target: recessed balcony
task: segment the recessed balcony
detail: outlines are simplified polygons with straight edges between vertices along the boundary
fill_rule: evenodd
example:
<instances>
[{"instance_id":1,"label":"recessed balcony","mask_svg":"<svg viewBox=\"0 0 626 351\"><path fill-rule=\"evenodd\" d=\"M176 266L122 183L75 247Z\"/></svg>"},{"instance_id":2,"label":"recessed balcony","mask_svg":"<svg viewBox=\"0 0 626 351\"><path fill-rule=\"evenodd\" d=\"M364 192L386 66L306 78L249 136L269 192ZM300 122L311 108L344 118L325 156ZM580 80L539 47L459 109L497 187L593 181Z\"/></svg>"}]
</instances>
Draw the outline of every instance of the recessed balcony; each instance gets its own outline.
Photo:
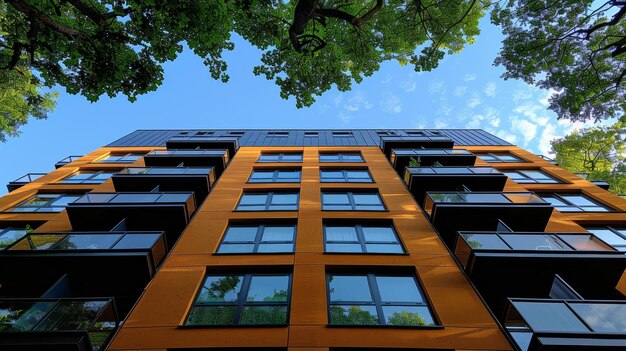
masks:
<instances>
[{"instance_id":1,"label":"recessed balcony","mask_svg":"<svg viewBox=\"0 0 626 351\"><path fill-rule=\"evenodd\" d=\"M502 221L514 231L521 231L538 232L543 231L547 224L553 210L552 205L546 202L534 193L526 192L426 192L425 200L423 208L431 222L447 245L454 250L457 231L493 231L497 230Z\"/></svg>"},{"instance_id":2,"label":"recessed balcony","mask_svg":"<svg viewBox=\"0 0 626 351\"><path fill-rule=\"evenodd\" d=\"M425 195L426 191L455 191L462 190L464 186L474 191L500 191L504 189L507 177L499 171L491 167L407 167L405 171L404 178L409 190L420 205L424 205Z\"/></svg>"},{"instance_id":3,"label":"recessed balcony","mask_svg":"<svg viewBox=\"0 0 626 351\"><path fill-rule=\"evenodd\" d=\"M202 203L208 194L215 181L215 175L212 167L133 167L126 168L112 176L112 180L116 190L122 192L145 191L150 191L158 186L160 191L193 191L196 205Z\"/></svg>"},{"instance_id":4,"label":"recessed balcony","mask_svg":"<svg viewBox=\"0 0 626 351\"><path fill-rule=\"evenodd\" d=\"M509 299L509 306L504 325L521 351L563 351L567 350L580 351L613 351L626 349L626 301L576 300L530 299L517 299Z\"/></svg>"},{"instance_id":5,"label":"recessed balcony","mask_svg":"<svg viewBox=\"0 0 626 351\"><path fill-rule=\"evenodd\" d=\"M470 278L485 299L492 305L502 304L496 310L504 307L504 303L509 296L524 297L542 297L549 290L556 274L571 284L583 295L589 297L612 296L619 281L626 267L626 254L616 250L591 233L500 232L458 232L455 253Z\"/></svg>"},{"instance_id":6,"label":"recessed balcony","mask_svg":"<svg viewBox=\"0 0 626 351\"><path fill-rule=\"evenodd\" d=\"M85 194L69 205L66 209L73 229L77 231L85 231L98 230L105 231L115 227L124 219L126 230L137 231L151 230L160 231L165 231L168 247L172 247L188 223L196 208L192 192L165 192L131 193L91 193Z\"/></svg>"},{"instance_id":7,"label":"recessed balcony","mask_svg":"<svg viewBox=\"0 0 626 351\"><path fill-rule=\"evenodd\" d=\"M224 149L228 150L228 155L231 160L233 158L239 148L239 137L218 137L206 135L181 135L171 137L166 143L167 149L205 149L203 150L212 149Z\"/></svg>"},{"instance_id":8,"label":"recessed balcony","mask_svg":"<svg viewBox=\"0 0 626 351\"><path fill-rule=\"evenodd\" d=\"M400 176L404 176L405 168L410 166L425 167L436 165L447 166L473 166L477 157L467 150L463 149L393 149L391 152L390 161Z\"/></svg>"},{"instance_id":9,"label":"recessed balcony","mask_svg":"<svg viewBox=\"0 0 626 351\"><path fill-rule=\"evenodd\" d=\"M29 173L25 175L13 181L12 181L7 184L7 188L8 192L14 191L15 190L41 177L46 175L46 173Z\"/></svg>"},{"instance_id":10,"label":"recessed balcony","mask_svg":"<svg viewBox=\"0 0 626 351\"><path fill-rule=\"evenodd\" d=\"M52 298L20 299L9 299L1 298L0 303L0 349L7 350L101 351L105 349L119 325L119 321L113 300L109 298L76 298L58 299Z\"/></svg>"},{"instance_id":11,"label":"recessed balcony","mask_svg":"<svg viewBox=\"0 0 626 351\"><path fill-rule=\"evenodd\" d=\"M215 177L218 178L226 167L229 161L228 150L224 149L216 150L207 150L191 149L189 150L154 150L148 153L144 157L145 165L149 167L176 167L182 165L186 167L214 167Z\"/></svg>"},{"instance_id":12,"label":"recessed balcony","mask_svg":"<svg viewBox=\"0 0 626 351\"><path fill-rule=\"evenodd\" d=\"M423 148L442 149L451 149L454 145L454 141L446 136L427 136L381 136L380 147L387 158L391 158L392 149L419 149Z\"/></svg>"}]
</instances>

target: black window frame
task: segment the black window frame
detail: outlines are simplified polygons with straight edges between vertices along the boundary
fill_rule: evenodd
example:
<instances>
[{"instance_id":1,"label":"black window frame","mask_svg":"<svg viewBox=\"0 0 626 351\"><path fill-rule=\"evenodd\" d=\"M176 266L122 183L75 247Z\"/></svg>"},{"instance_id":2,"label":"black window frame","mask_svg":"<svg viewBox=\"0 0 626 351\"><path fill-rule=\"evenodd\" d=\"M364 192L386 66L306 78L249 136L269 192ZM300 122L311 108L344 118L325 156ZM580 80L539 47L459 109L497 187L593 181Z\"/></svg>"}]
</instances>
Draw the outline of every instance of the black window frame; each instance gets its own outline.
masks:
<instances>
[{"instance_id":1,"label":"black window frame","mask_svg":"<svg viewBox=\"0 0 626 351\"><path fill-rule=\"evenodd\" d=\"M322 189L320 197L321 207L322 211L354 211L377 212L384 212L388 211L387 207L382 197L378 191L370 191L358 189L359 190L336 190ZM351 209L326 209L324 202L324 194L347 194L349 203L347 206L351 206ZM360 195L365 194L370 195L374 194L377 195L383 208L381 209L356 209L356 206L366 206L356 204L354 197L355 194Z\"/></svg>"},{"instance_id":2,"label":"black window frame","mask_svg":"<svg viewBox=\"0 0 626 351\"><path fill-rule=\"evenodd\" d=\"M259 163L302 163L303 161L303 152L299 151L294 151L296 152L261 152L256 162ZM301 160L297 161L287 160L283 160L284 156L286 155L299 155ZM278 160L274 161L265 161L261 158L268 155L278 155Z\"/></svg>"},{"instance_id":3,"label":"black window frame","mask_svg":"<svg viewBox=\"0 0 626 351\"><path fill-rule=\"evenodd\" d=\"M501 152L495 153L489 152L486 152L482 153L475 153L476 157L480 158L483 161L489 163L526 163L527 161L519 156L513 154L509 152ZM503 160L499 157L502 156L509 156L513 157L517 159L516 161ZM496 160L489 161L485 160L480 156L488 156L493 158Z\"/></svg>"},{"instance_id":4,"label":"black window frame","mask_svg":"<svg viewBox=\"0 0 626 351\"><path fill-rule=\"evenodd\" d=\"M254 168L248 179L246 183L255 184L280 183L301 183L302 173L301 169L293 168L284 168L280 169L255 169ZM268 173L272 172L273 176L271 180L261 181L257 181L253 180L253 175L254 177L255 172L263 172ZM298 172L298 179L294 178L293 177L294 181L287 181L284 179L279 179L280 172ZM286 179L291 179L290 177Z\"/></svg>"},{"instance_id":5,"label":"black window frame","mask_svg":"<svg viewBox=\"0 0 626 351\"><path fill-rule=\"evenodd\" d=\"M135 152L131 152L123 154L111 153L102 158L95 161L93 163L114 164L118 163L121 164L128 164L136 162L140 159L144 157L147 153ZM139 156L139 158L131 160L124 160L125 157L129 157L130 156L134 157ZM113 161L108 161L112 157L117 157L119 158Z\"/></svg>"},{"instance_id":6,"label":"black window frame","mask_svg":"<svg viewBox=\"0 0 626 351\"><path fill-rule=\"evenodd\" d=\"M299 211L300 192L298 190L294 191L284 190L279 191L244 191L241 196L235 208L235 212L257 212L270 211L274 212L287 211ZM271 210L271 202L274 195L277 194L281 195L284 194L295 194L296 198L295 209L283 209ZM245 195L254 195L256 194L262 194L266 195L265 209L240 209L240 204ZM262 206L260 205L248 205L251 206ZM243 206L248 206L247 204Z\"/></svg>"},{"instance_id":7,"label":"black window frame","mask_svg":"<svg viewBox=\"0 0 626 351\"><path fill-rule=\"evenodd\" d=\"M315 131L305 131L304 133L304 137L316 138L319 137L319 132Z\"/></svg>"},{"instance_id":8,"label":"black window frame","mask_svg":"<svg viewBox=\"0 0 626 351\"><path fill-rule=\"evenodd\" d=\"M286 222L284 223L232 223L227 226L223 234L220 242L216 250L215 254L220 255L225 255L258 254L262 255L271 254L295 254L295 249L297 233L297 224ZM254 240L251 242L231 242L225 241L228 230L232 227L247 227L252 228L256 227L256 234ZM292 227L294 233L292 241L280 241L264 242L262 239L267 227ZM252 251L246 252L221 252L219 251L223 244L249 244L253 245ZM287 251L258 252L258 249L261 244L292 244L292 251Z\"/></svg>"},{"instance_id":9,"label":"black window frame","mask_svg":"<svg viewBox=\"0 0 626 351\"><path fill-rule=\"evenodd\" d=\"M320 152L318 156L318 161L321 163L364 163L365 161L363 156L361 152L359 151L343 151L339 152ZM322 160L321 157L323 155L337 155L337 160ZM345 155L358 155L360 159L361 160L344 160Z\"/></svg>"},{"instance_id":10,"label":"black window frame","mask_svg":"<svg viewBox=\"0 0 626 351\"><path fill-rule=\"evenodd\" d=\"M441 329L443 326L436 313L428 296L422 286L421 282L415 273L409 273L403 274L372 271L368 272L347 272L331 270L327 270L325 275L326 285L327 310L328 322L328 327L351 327L386 328L436 329ZM377 276L384 277L411 277L416 285L417 290L423 299L423 303L411 303L399 302L387 303L383 302L381 296L376 279ZM372 301L368 303L361 301L331 301L330 278L331 276L346 276L367 277L368 284L372 299ZM375 306L379 323L375 325L357 324L333 324L331 320L331 305L371 306ZM383 306L391 306L426 307L435 325L388 325L384 317Z\"/></svg>"},{"instance_id":11,"label":"black window frame","mask_svg":"<svg viewBox=\"0 0 626 351\"><path fill-rule=\"evenodd\" d=\"M363 254L382 255L409 255L393 223L380 222L364 223L345 223L330 221L324 221L323 226L324 254L354 254L359 255ZM400 248L402 252L397 253L385 252L367 252L367 242L363 231L363 227L389 227L397 240L396 242L372 242L375 244L397 244ZM327 227L354 227L357 237L357 241L353 242L341 241L329 241L327 237ZM326 244L335 244L333 243L342 244L340 243L349 244L357 244L361 246L361 252L351 252L329 251Z\"/></svg>"},{"instance_id":12,"label":"black window frame","mask_svg":"<svg viewBox=\"0 0 626 351\"><path fill-rule=\"evenodd\" d=\"M605 213L616 212L615 209L582 193L536 193L540 197L546 202L551 204L552 203L544 198L547 197L554 197L558 200L565 203L568 206L561 206L553 205L553 207L563 213ZM572 202L567 200L567 195L578 196L582 196L588 201L597 205L593 207L602 208L606 211L590 211L582 209L587 206L581 206L577 205ZM579 211L561 211L557 208L560 207L577 208Z\"/></svg>"},{"instance_id":13,"label":"black window frame","mask_svg":"<svg viewBox=\"0 0 626 351\"><path fill-rule=\"evenodd\" d=\"M95 171L85 170L80 170L71 174L56 182L56 184L101 184L110 178L120 170L99 170ZM91 174L90 177L81 181L67 181L71 178L79 174ZM99 182L93 181L93 178L101 174L110 174L110 177Z\"/></svg>"},{"instance_id":14,"label":"black window frame","mask_svg":"<svg viewBox=\"0 0 626 351\"><path fill-rule=\"evenodd\" d=\"M320 176L320 182L323 183L375 183L375 182L368 168L320 168L319 172ZM364 171L369 175L369 180L358 180L361 179L366 179L364 178L357 178L357 180L349 180L353 178L348 178L348 171ZM323 177L323 172L342 172L342 180L333 180L338 178L334 178L330 180L325 180Z\"/></svg>"},{"instance_id":15,"label":"black window frame","mask_svg":"<svg viewBox=\"0 0 626 351\"><path fill-rule=\"evenodd\" d=\"M203 328L244 327L281 327L289 325L290 317L291 300L293 287L293 272L254 272L248 273L238 272L226 273L214 272L206 273L196 293L182 325L178 326L184 328ZM228 276L243 276L242 286L236 302L232 303L225 302L215 303L204 303L198 304L197 300L201 293L207 278L212 277L226 277ZM251 281L254 276L288 276L287 297L285 302L277 301L246 301L250 290ZM236 306L235 316L232 324L187 324L195 306ZM285 324L239 324L243 315L243 309L248 306L286 306Z\"/></svg>"},{"instance_id":16,"label":"black window frame","mask_svg":"<svg viewBox=\"0 0 626 351\"><path fill-rule=\"evenodd\" d=\"M564 182L558 178L546 172L541 169L501 169L500 172L501 172L512 180L520 184L563 184ZM541 173L553 181L544 182L535 178L531 177L523 172L525 171L535 171ZM514 173L522 177L523 179L514 178L510 177L508 173Z\"/></svg>"}]
</instances>

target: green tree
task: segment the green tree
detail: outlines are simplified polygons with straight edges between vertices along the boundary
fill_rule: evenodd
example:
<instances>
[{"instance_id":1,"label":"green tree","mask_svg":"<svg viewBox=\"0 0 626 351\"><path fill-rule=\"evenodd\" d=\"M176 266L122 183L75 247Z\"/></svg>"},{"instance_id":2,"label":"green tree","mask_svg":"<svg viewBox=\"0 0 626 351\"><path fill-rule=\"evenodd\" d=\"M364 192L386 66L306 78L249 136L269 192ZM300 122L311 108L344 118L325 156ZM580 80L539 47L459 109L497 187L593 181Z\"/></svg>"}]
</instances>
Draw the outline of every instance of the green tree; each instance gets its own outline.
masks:
<instances>
[{"instance_id":1,"label":"green tree","mask_svg":"<svg viewBox=\"0 0 626 351\"><path fill-rule=\"evenodd\" d=\"M552 151L556 154L555 161L562 167L574 173L586 173L589 180L604 180L610 184L609 190L615 193L622 194L626 193L626 166L624 162L624 154L626 150L626 141L623 135L625 130L621 121L611 126L597 127L582 129L564 137L552 141Z\"/></svg>"},{"instance_id":2,"label":"green tree","mask_svg":"<svg viewBox=\"0 0 626 351\"><path fill-rule=\"evenodd\" d=\"M626 67L626 1L620 0L597 1L591 0L508 0L496 4L491 14L493 23L501 26L505 36L502 49L494 63L507 69L503 75L504 79L517 78L545 89L555 90L550 99L550 109L556 112L559 117L575 121L596 120L623 116L626 109L626 85L625 81Z\"/></svg>"},{"instance_id":3,"label":"green tree","mask_svg":"<svg viewBox=\"0 0 626 351\"><path fill-rule=\"evenodd\" d=\"M425 318L421 317L418 313L414 313L406 311L396 312L390 317L389 316L388 324L392 325L407 326L418 326L433 325L433 323L427 323Z\"/></svg>"},{"instance_id":4,"label":"green tree","mask_svg":"<svg viewBox=\"0 0 626 351\"><path fill-rule=\"evenodd\" d=\"M359 306L351 306L347 307L339 306L330 306L330 314L331 324L344 325L375 325L379 324L377 315L370 313L370 311L361 309Z\"/></svg>"}]
</instances>

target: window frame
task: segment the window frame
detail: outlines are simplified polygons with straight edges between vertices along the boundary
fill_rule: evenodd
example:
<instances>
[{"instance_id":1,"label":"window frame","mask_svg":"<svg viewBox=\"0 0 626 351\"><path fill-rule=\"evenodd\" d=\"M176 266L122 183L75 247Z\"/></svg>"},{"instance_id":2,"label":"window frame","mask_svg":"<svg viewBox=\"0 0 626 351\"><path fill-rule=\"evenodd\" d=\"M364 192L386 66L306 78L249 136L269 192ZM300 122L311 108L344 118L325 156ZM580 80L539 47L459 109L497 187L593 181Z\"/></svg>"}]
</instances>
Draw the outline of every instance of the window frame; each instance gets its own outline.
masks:
<instances>
[{"instance_id":1,"label":"window frame","mask_svg":"<svg viewBox=\"0 0 626 351\"><path fill-rule=\"evenodd\" d=\"M252 184L257 184L280 183L286 183L288 184L301 183L302 177L302 170L294 168L292 169L284 168L280 169L276 169L256 168L258 169L253 169L250 175L247 180L247 183ZM281 172L298 172L298 176L299 175L296 181L287 181L278 177ZM272 178L269 180L254 181L253 178L255 172L262 172L267 173L272 172L273 174ZM297 178L286 178L289 179L295 179Z\"/></svg>"},{"instance_id":2,"label":"window frame","mask_svg":"<svg viewBox=\"0 0 626 351\"><path fill-rule=\"evenodd\" d=\"M328 327L351 328L399 328L422 329L440 329L444 328L434 309L430 300L418 276L414 273L390 273L376 271L362 272L357 271L347 272L336 270L327 270L325 274ZM384 277L409 277L413 278L416 288L423 300L423 304L417 303L395 302L397 303L383 302L376 278L377 276ZM331 298L330 281L330 276L345 276L366 277L372 300L371 302L355 301L339 301L333 302ZM379 324L374 325L360 324L332 324L331 319L331 305L375 306L376 311ZM383 306L392 306L425 307L432 318L434 325L393 325L387 324L383 310Z\"/></svg>"},{"instance_id":3,"label":"window frame","mask_svg":"<svg viewBox=\"0 0 626 351\"><path fill-rule=\"evenodd\" d=\"M2 212L19 213L59 213L66 209L67 204L61 207L63 207L60 211L42 210L46 208L50 209L62 206L50 206L59 199L66 197L76 197L75 201L79 198L85 194L71 193L37 193L25 199L5 210ZM37 197L42 197L51 196L56 194L56 197L48 201L45 205L37 206L20 206ZM15 208L33 208L36 210L30 211L14 211Z\"/></svg>"},{"instance_id":4,"label":"window frame","mask_svg":"<svg viewBox=\"0 0 626 351\"><path fill-rule=\"evenodd\" d=\"M339 254L360 255L364 254L369 255L409 255L393 223L376 222L368 223L345 223L329 221L323 223L323 236L324 254ZM368 252L366 245L369 243L365 240L365 236L363 231L363 227L389 227L397 240L396 242L374 242L378 244L397 244L400 248L402 252L398 253L388 252ZM343 242L337 241L329 242L327 238L327 227L347 227L354 228L357 236L357 242ZM361 246L361 252L344 252L328 251L327 244L339 243L347 243L356 245L357 244Z\"/></svg>"},{"instance_id":5,"label":"window frame","mask_svg":"<svg viewBox=\"0 0 626 351\"><path fill-rule=\"evenodd\" d=\"M583 225L583 228L594 235L603 242L610 246L614 248L618 251L626 253L626 244L613 245L607 242L603 239L598 236L593 232L589 230L607 230L611 232L616 236L626 241L626 226L620 228L619 226L603 225L605 226L599 225L601 226L593 225ZM624 230L624 233L620 232Z\"/></svg>"},{"instance_id":6,"label":"window frame","mask_svg":"<svg viewBox=\"0 0 626 351\"><path fill-rule=\"evenodd\" d=\"M368 184L375 183L375 181L372 176L368 168L319 168L320 183L364 183ZM351 178L348 177L348 171L364 171L368 174L369 180L362 180L350 181ZM342 172L342 181L334 180L325 180L322 176L323 172ZM364 177L359 179L365 179Z\"/></svg>"},{"instance_id":7,"label":"window frame","mask_svg":"<svg viewBox=\"0 0 626 351\"><path fill-rule=\"evenodd\" d=\"M240 272L225 273L215 272L207 272L204 276L199 287L196 292L191 304L182 323L178 328L213 328L236 327L252 328L277 327L285 327L289 326L290 318L291 302L293 286L293 274L290 270L289 272L248 272L244 273ZM220 277L233 276L236 275L243 276L241 288L236 302L232 303L223 302L217 303L205 303L197 305L197 300L201 293L207 278L210 277ZM287 297L285 302L275 301L246 301L250 290L251 281L254 276L288 276ZM195 306L236 306L234 319L232 324L187 324ZM239 324L243 315L243 308L249 306L286 306L285 324Z\"/></svg>"},{"instance_id":8,"label":"window frame","mask_svg":"<svg viewBox=\"0 0 626 351\"><path fill-rule=\"evenodd\" d=\"M267 137L274 138L286 138L289 136L289 132L287 131L268 131L267 133Z\"/></svg>"},{"instance_id":9,"label":"window frame","mask_svg":"<svg viewBox=\"0 0 626 351\"><path fill-rule=\"evenodd\" d=\"M135 152L129 152L127 153L118 153L120 154L114 153L110 153L99 159L94 161L93 163L114 164L130 164L136 162L140 159L144 157L147 153ZM125 157L129 157L130 156L139 156L139 158L132 160L124 160ZM114 161L107 161L107 160L112 157L118 157L120 158Z\"/></svg>"},{"instance_id":10,"label":"window frame","mask_svg":"<svg viewBox=\"0 0 626 351\"><path fill-rule=\"evenodd\" d=\"M273 212L290 211L298 211L299 209L300 193L299 189L297 190L291 190L263 191L243 191L236 206L234 211L239 212L262 212L269 211ZM265 205L264 203L265 208L261 210L247 209L240 209L240 204L245 195L253 195L255 194L262 194L267 195ZM296 198L295 209L282 209L272 210L270 207L273 196L279 194L277 195L288 194L295 194ZM248 205L251 206L262 206L260 205Z\"/></svg>"},{"instance_id":11,"label":"window frame","mask_svg":"<svg viewBox=\"0 0 626 351\"><path fill-rule=\"evenodd\" d=\"M332 131L332 134L331 134L333 138L339 137L340 138L350 137L354 137L354 135L352 131Z\"/></svg>"},{"instance_id":12,"label":"window frame","mask_svg":"<svg viewBox=\"0 0 626 351\"><path fill-rule=\"evenodd\" d=\"M110 179L115 174L120 171L116 169L117 170L80 170L69 175L61 179L54 184L73 185L81 184L101 184ZM90 174L90 177L79 182L78 181L74 182L68 182L67 180L78 174ZM94 182L93 179L102 174L111 174L111 177L105 179L100 182Z\"/></svg>"},{"instance_id":13,"label":"window frame","mask_svg":"<svg viewBox=\"0 0 626 351\"><path fill-rule=\"evenodd\" d=\"M374 191L369 191L365 189L347 190L331 189L322 189L320 195L321 211L331 211L335 212L342 211L353 211L376 212L388 212L388 209L383 199L378 190ZM324 201L324 194L343 194L345 193L348 197L349 204L345 206L351 206L351 209L326 209ZM363 205L359 205L355 202L354 197L355 193L357 195L361 195L365 194L370 195L374 194L377 195L380 201L380 205L382 205L383 209L356 209L356 206L365 206Z\"/></svg>"},{"instance_id":14,"label":"window frame","mask_svg":"<svg viewBox=\"0 0 626 351\"><path fill-rule=\"evenodd\" d=\"M296 151L294 152L261 152L258 157L256 162L259 163L302 163L303 161L303 152L301 151ZM266 155L278 155L278 160L276 161L266 161L262 160L263 156L265 156ZM300 155L300 159L299 161L283 160L285 156L286 155Z\"/></svg>"},{"instance_id":15,"label":"window frame","mask_svg":"<svg viewBox=\"0 0 626 351\"><path fill-rule=\"evenodd\" d=\"M219 255L248 255L257 254L261 255L282 254L294 254L297 237L297 224L288 222L282 223L269 223L266 222L262 223L229 223L223 233L219 244L214 254ZM280 227L293 227L293 241L281 241L269 242L273 244L292 244L292 251L259 252L258 249L261 244L268 244L262 240L266 227ZM254 240L251 242L229 242L225 241L228 230L232 227L256 227L256 234ZM228 244L253 244L253 249L249 252L218 252L224 243Z\"/></svg>"},{"instance_id":16,"label":"window frame","mask_svg":"<svg viewBox=\"0 0 626 351\"><path fill-rule=\"evenodd\" d=\"M521 157L512 153L508 152L485 152L483 153L475 153L476 157L480 158L483 161L489 163L527 163L527 161ZM517 159L516 161L501 160L500 156L511 156ZM489 161L485 160L480 156L488 156L493 158L496 160Z\"/></svg>"},{"instance_id":17,"label":"window frame","mask_svg":"<svg viewBox=\"0 0 626 351\"><path fill-rule=\"evenodd\" d=\"M556 193L553 192L549 193L540 193L536 194L543 199L542 200L550 204L557 210L562 213L607 213L616 212L615 209L607 205L590 197L583 193ZM567 195L580 196L584 198L588 201L596 205L593 207L602 208L606 211L599 210L601 211L595 210L589 211L582 209L586 206L580 206L575 204L567 199ZM553 204L549 201L548 201L543 197L553 197L562 202L566 204L566 206L558 206ZM577 211L562 211L557 208L560 207L577 208Z\"/></svg>"},{"instance_id":18,"label":"window frame","mask_svg":"<svg viewBox=\"0 0 626 351\"><path fill-rule=\"evenodd\" d=\"M520 184L563 184L564 182L559 178L548 173L541 169L534 168L532 169L501 169L500 172L501 172L513 181ZM533 171L538 172L545 176L551 180L550 182L544 182L530 176L523 171ZM524 179L513 178L507 173L514 173L522 177Z\"/></svg>"},{"instance_id":19,"label":"window frame","mask_svg":"<svg viewBox=\"0 0 626 351\"><path fill-rule=\"evenodd\" d=\"M318 157L318 162L321 163L365 163L365 160L361 152L357 150L358 151L350 151L328 152L319 152ZM338 160L327 161L329 160L322 160L321 157L323 155L337 155ZM360 157L360 160L344 160L344 158L346 154L357 155Z\"/></svg>"}]
</instances>

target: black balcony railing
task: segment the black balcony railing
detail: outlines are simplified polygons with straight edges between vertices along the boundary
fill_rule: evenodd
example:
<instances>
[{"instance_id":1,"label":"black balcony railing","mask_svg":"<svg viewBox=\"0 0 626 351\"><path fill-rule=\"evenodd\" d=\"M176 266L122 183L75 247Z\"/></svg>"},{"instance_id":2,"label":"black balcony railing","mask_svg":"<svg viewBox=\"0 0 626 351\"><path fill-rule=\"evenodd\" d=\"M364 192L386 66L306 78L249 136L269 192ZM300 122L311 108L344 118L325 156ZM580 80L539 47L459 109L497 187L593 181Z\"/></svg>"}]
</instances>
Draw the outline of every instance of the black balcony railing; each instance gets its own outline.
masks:
<instances>
[{"instance_id":1,"label":"black balcony railing","mask_svg":"<svg viewBox=\"0 0 626 351\"><path fill-rule=\"evenodd\" d=\"M59 168L65 165L75 161L84 156L80 155L71 155L73 156L69 156L59 161L55 164L55 168Z\"/></svg>"},{"instance_id":2,"label":"black balcony railing","mask_svg":"<svg viewBox=\"0 0 626 351\"><path fill-rule=\"evenodd\" d=\"M47 174L45 173L29 173L7 184L7 188L9 192L17 189L24 185L29 183Z\"/></svg>"},{"instance_id":3,"label":"black balcony railing","mask_svg":"<svg viewBox=\"0 0 626 351\"><path fill-rule=\"evenodd\" d=\"M155 232L73 232L71 233L31 233L26 235L5 248L5 250L12 251L47 251L100 250L117 251L122 250L126 251L133 250L148 250L152 248L163 233Z\"/></svg>"},{"instance_id":4,"label":"black balcony railing","mask_svg":"<svg viewBox=\"0 0 626 351\"><path fill-rule=\"evenodd\" d=\"M124 169L117 173L121 175L206 175L210 173L212 169L211 167L130 167Z\"/></svg>"},{"instance_id":5,"label":"black balcony railing","mask_svg":"<svg viewBox=\"0 0 626 351\"><path fill-rule=\"evenodd\" d=\"M182 192L178 193L174 192L151 192L149 193L89 193L85 194L73 202L72 205L79 205L92 204L96 205L117 204L142 204L147 205L172 204L185 203L189 201L193 194L190 192Z\"/></svg>"},{"instance_id":6,"label":"black balcony railing","mask_svg":"<svg viewBox=\"0 0 626 351\"><path fill-rule=\"evenodd\" d=\"M476 251L500 251L531 252L542 251L546 252L553 251L577 251L581 253L590 253L619 252L594 235L589 233L541 233L533 232L529 233L517 232L461 232L460 237L469 250Z\"/></svg>"},{"instance_id":7,"label":"black balcony railing","mask_svg":"<svg viewBox=\"0 0 626 351\"><path fill-rule=\"evenodd\" d=\"M550 205L540 197L534 193L528 192L427 192L424 209L430 217L435 205L440 204L456 204L479 205L506 205L510 204L523 205Z\"/></svg>"}]
</instances>

